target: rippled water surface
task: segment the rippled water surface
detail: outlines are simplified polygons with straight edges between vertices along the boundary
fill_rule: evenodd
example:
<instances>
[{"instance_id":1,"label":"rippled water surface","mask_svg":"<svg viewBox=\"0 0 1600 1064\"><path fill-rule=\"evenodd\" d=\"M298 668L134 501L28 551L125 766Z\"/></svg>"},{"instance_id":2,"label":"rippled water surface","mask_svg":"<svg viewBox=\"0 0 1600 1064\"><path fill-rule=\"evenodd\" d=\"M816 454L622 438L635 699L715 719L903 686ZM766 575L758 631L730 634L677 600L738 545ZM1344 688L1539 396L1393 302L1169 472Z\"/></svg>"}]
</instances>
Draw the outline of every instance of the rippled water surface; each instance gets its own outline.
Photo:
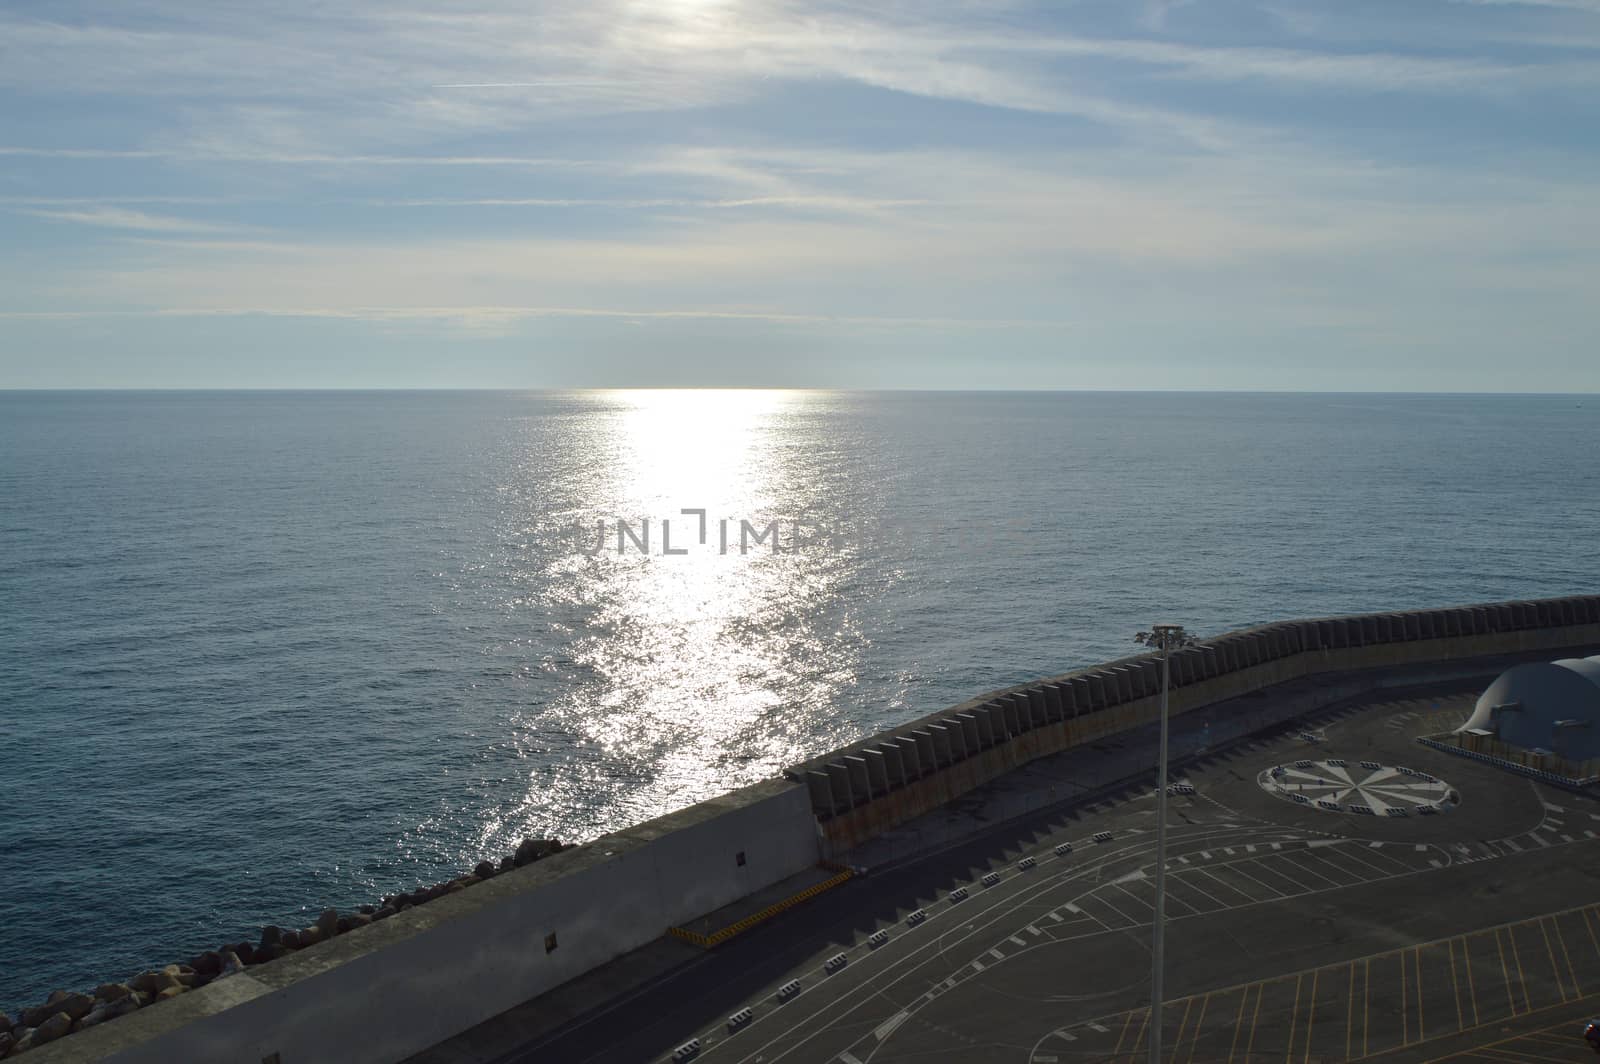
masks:
<instances>
[{"instance_id":1,"label":"rippled water surface","mask_svg":"<svg viewBox=\"0 0 1600 1064\"><path fill-rule=\"evenodd\" d=\"M165 962L327 905L348 906L462 870L532 833L579 841L776 773L783 765L993 687L1129 653L1132 633L1154 619L1178 619L1204 634L1285 617L1597 591L1600 551L1600 398L605 391L601 393L0 393L0 1009Z\"/></svg>"}]
</instances>

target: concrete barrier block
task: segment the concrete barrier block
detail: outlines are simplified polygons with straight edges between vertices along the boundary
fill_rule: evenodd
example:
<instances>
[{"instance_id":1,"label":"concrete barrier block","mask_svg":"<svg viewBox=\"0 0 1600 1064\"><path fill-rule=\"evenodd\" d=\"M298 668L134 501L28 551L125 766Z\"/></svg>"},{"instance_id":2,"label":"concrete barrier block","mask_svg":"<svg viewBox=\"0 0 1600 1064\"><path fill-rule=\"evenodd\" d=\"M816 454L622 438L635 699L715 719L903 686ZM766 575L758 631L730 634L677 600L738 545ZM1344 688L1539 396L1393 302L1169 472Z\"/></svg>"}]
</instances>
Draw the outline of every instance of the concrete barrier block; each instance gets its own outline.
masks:
<instances>
[{"instance_id":1,"label":"concrete barrier block","mask_svg":"<svg viewBox=\"0 0 1600 1064\"><path fill-rule=\"evenodd\" d=\"M1001 876L996 872L989 872L983 876L981 882L987 888L991 888L999 884L1001 880Z\"/></svg>"},{"instance_id":2,"label":"concrete barrier block","mask_svg":"<svg viewBox=\"0 0 1600 1064\"><path fill-rule=\"evenodd\" d=\"M1035 867L1037 863L1036 858L1030 856L1022 859L1018 862L1017 867L1018 871L1026 871Z\"/></svg>"},{"instance_id":3,"label":"concrete barrier block","mask_svg":"<svg viewBox=\"0 0 1600 1064\"><path fill-rule=\"evenodd\" d=\"M965 900L969 894L969 889L964 886L951 891L948 895L948 900L952 905L957 904Z\"/></svg>"},{"instance_id":4,"label":"concrete barrier block","mask_svg":"<svg viewBox=\"0 0 1600 1064\"><path fill-rule=\"evenodd\" d=\"M1099 711L1109 705L1104 678L1097 670L1082 677L1087 684L1089 696L1088 704L1091 711Z\"/></svg>"},{"instance_id":5,"label":"concrete barrier block","mask_svg":"<svg viewBox=\"0 0 1600 1064\"><path fill-rule=\"evenodd\" d=\"M924 774L920 747L916 737L917 732L912 735L898 737L895 742L899 749L903 773L907 783L920 779Z\"/></svg>"},{"instance_id":6,"label":"concrete barrier block","mask_svg":"<svg viewBox=\"0 0 1600 1064\"><path fill-rule=\"evenodd\" d=\"M813 811L820 816L832 816L836 812L831 787L826 774L815 770L808 770L804 775Z\"/></svg>"},{"instance_id":7,"label":"concrete barrier block","mask_svg":"<svg viewBox=\"0 0 1600 1064\"><path fill-rule=\"evenodd\" d=\"M992 738L985 743L985 737L979 728L978 718L972 712L965 712L956 715L953 721L963 734L966 744L967 756L972 757L992 744Z\"/></svg>"},{"instance_id":8,"label":"concrete barrier block","mask_svg":"<svg viewBox=\"0 0 1600 1064\"><path fill-rule=\"evenodd\" d=\"M927 914L924 908L918 908L906 916L905 923L911 927L915 927L924 922L927 918Z\"/></svg>"},{"instance_id":9,"label":"concrete barrier block","mask_svg":"<svg viewBox=\"0 0 1600 1064\"><path fill-rule=\"evenodd\" d=\"M902 759L901 749L897 743L890 742L879 744L878 750L883 761L887 776L888 789L893 790L902 788L907 784L908 779Z\"/></svg>"},{"instance_id":10,"label":"concrete barrier block","mask_svg":"<svg viewBox=\"0 0 1600 1064\"><path fill-rule=\"evenodd\" d=\"M1052 723L1062 722L1071 716L1068 700L1069 696L1060 683L1049 683L1042 686L1046 720Z\"/></svg>"},{"instance_id":11,"label":"concrete barrier block","mask_svg":"<svg viewBox=\"0 0 1600 1064\"><path fill-rule=\"evenodd\" d=\"M699 1039L692 1039L676 1049L672 1055L672 1060L676 1063L691 1060L698 1056L701 1050L701 1044Z\"/></svg>"},{"instance_id":12,"label":"concrete barrier block","mask_svg":"<svg viewBox=\"0 0 1600 1064\"><path fill-rule=\"evenodd\" d=\"M1093 840L1097 843L1104 843L1112 841L1114 837L1113 833L1109 831L1101 831L1093 834Z\"/></svg>"},{"instance_id":13,"label":"concrete barrier block","mask_svg":"<svg viewBox=\"0 0 1600 1064\"><path fill-rule=\"evenodd\" d=\"M932 738L935 751L935 763L940 768L946 768L954 764L958 757L956 745L956 733L960 730L943 722L928 724L927 731Z\"/></svg>"},{"instance_id":14,"label":"concrete barrier block","mask_svg":"<svg viewBox=\"0 0 1600 1064\"><path fill-rule=\"evenodd\" d=\"M843 969L848 964L848 956L845 952L840 952L829 958L824 964L824 970L827 975L832 975Z\"/></svg>"},{"instance_id":15,"label":"concrete barrier block","mask_svg":"<svg viewBox=\"0 0 1600 1064\"><path fill-rule=\"evenodd\" d=\"M921 775L925 776L935 772L940 765L949 763L947 759L941 761L941 756L936 749L933 733L925 728L914 729L910 737L915 743Z\"/></svg>"},{"instance_id":16,"label":"concrete barrier block","mask_svg":"<svg viewBox=\"0 0 1600 1064\"><path fill-rule=\"evenodd\" d=\"M872 794L877 798L886 795L891 788L886 756L880 749L869 749L862 751L862 758L867 770L868 779Z\"/></svg>"},{"instance_id":17,"label":"concrete barrier block","mask_svg":"<svg viewBox=\"0 0 1600 1064\"><path fill-rule=\"evenodd\" d=\"M829 779L835 815L855 808L856 800L850 781L847 767L842 762L828 762L824 767ZM867 797L864 793L861 800L865 801Z\"/></svg>"},{"instance_id":18,"label":"concrete barrier block","mask_svg":"<svg viewBox=\"0 0 1600 1064\"><path fill-rule=\"evenodd\" d=\"M847 771L852 793L858 797L858 801L868 800L882 791L874 792L865 759L858 755L847 755L843 760Z\"/></svg>"},{"instance_id":19,"label":"concrete barrier block","mask_svg":"<svg viewBox=\"0 0 1600 1064\"><path fill-rule=\"evenodd\" d=\"M890 939L890 932L886 929L880 929L872 934L867 940L869 948L875 950L888 943Z\"/></svg>"},{"instance_id":20,"label":"concrete barrier block","mask_svg":"<svg viewBox=\"0 0 1600 1064\"><path fill-rule=\"evenodd\" d=\"M733 1034L747 1026L753 1021L754 1016L753 1009L747 1007L736 1012L728 1017L726 1022L728 1033Z\"/></svg>"},{"instance_id":21,"label":"concrete barrier block","mask_svg":"<svg viewBox=\"0 0 1600 1064\"><path fill-rule=\"evenodd\" d=\"M1058 856L1064 856L1072 852L1073 847L1070 841L1056 845L1053 852Z\"/></svg>"},{"instance_id":22,"label":"concrete barrier block","mask_svg":"<svg viewBox=\"0 0 1600 1064\"><path fill-rule=\"evenodd\" d=\"M786 1003L791 1000L801 992L803 984L797 979L788 982L779 988L775 995L776 1000L781 1004Z\"/></svg>"},{"instance_id":23,"label":"concrete barrier block","mask_svg":"<svg viewBox=\"0 0 1600 1064\"><path fill-rule=\"evenodd\" d=\"M1073 713L1075 717L1084 715L1095 711L1098 707L1095 702L1093 688L1087 676L1078 676L1071 679L1070 684L1073 702Z\"/></svg>"}]
</instances>

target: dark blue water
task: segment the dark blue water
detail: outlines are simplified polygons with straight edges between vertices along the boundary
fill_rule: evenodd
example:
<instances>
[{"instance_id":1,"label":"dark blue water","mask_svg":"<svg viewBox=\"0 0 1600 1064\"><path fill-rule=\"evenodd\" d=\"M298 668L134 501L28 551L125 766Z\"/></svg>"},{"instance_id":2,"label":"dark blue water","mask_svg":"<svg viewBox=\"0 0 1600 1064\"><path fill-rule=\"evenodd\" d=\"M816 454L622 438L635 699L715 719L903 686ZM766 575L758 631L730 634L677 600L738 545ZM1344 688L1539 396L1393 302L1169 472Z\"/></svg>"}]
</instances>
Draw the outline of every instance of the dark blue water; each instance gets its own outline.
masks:
<instances>
[{"instance_id":1,"label":"dark blue water","mask_svg":"<svg viewBox=\"0 0 1600 1064\"><path fill-rule=\"evenodd\" d=\"M990 688L1132 652L1131 634L1158 618L1210 633L1278 618L1600 591L1600 398L1096 394L696 393L0 394L0 1009L128 973L281 923L458 872L534 833L581 840L775 773L785 764ZM616 519L651 523L650 553L616 550ZM740 521L761 532L775 518L783 554L760 542L739 553ZM661 519L685 554L662 554Z\"/></svg>"}]
</instances>

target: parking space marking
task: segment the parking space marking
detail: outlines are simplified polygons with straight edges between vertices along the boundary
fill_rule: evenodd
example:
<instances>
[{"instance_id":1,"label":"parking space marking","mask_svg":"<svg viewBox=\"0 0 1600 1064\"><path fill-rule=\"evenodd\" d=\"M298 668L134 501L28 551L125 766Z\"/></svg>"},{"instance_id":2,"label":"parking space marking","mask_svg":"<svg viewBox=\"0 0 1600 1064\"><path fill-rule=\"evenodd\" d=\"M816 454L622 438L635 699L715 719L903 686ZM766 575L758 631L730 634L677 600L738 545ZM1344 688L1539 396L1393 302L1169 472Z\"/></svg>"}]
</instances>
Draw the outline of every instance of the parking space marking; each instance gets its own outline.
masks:
<instances>
[{"instance_id":1,"label":"parking space marking","mask_svg":"<svg viewBox=\"0 0 1600 1064\"><path fill-rule=\"evenodd\" d=\"M1464 934L1461 939L1463 959L1467 978L1469 997L1472 1007L1474 1018L1474 1027L1481 1022L1475 991L1475 981L1473 976L1468 937Z\"/></svg>"},{"instance_id":2,"label":"parking space marking","mask_svg":"<svg viewBox=\"0 0 1600 1064\"><path fill-rule=\"evenodd\" d=\"M1452 994L1458 1018L1458 1030L1465 1028L1464 1013L1460 993L1460 982L1456 967L1454 944L1453 939L1446 942L1451 973L1452 987Z\"/></svg>"},{"instance_id":3,"label":"parking space marking","mask_svg":"<svg viewBox=\"0 0 1600 1064\"><path fill-rule=\"evenodd\" d=\"M1185 1008L1176 1035L1172 1040L1172 1060L1176 1059L1177 1053L1182 1044L1184 1034L1187 1026L1188 1018L1193 1006L1194 997L1185 998Z\"/></svg>"},{"instance_id":4,"label":"parking space marking","mask_svg":"<svg viewBox=\"0 0 1600 1064\"><path fill-rule=\"evenodd\" d=\"M1189 1064L1193 1064L1196 1050L1205 1019L1206 1014L1212 992L1207 992L1202 1000L1200 1012L1193 1030L1187 1060ZM1174 1061L1176 1058L1177 1047L1175 1044Z\"/></svg>"},{"instance_id":5,"label":"parking space marking","mask_svg":"<svg viewBox=\"0 0 1600 1064\"><path fill-rule=\"evenodd\" d=\"M1219 909L1226 909L1232 907L1220 899L1209 893L1189 879L1183 879L1181 883L1185 890L1191 890L1216 904ZM1177 886L1180 882L1180 876L1175 874L1171 879L1169 886ZM1199 911L1197 906L1195 911Z\"/></svg>"},{"instance_id":6,"label":"parking space marking","mask_svg":"<svg viewBox=\"0 0 1600 1064\"><path fill-rule=\"evenodd\" d=\"M1542 937L1555 981L1557 990L1563 1002L1567 1001L1568 997L1562 975L1548 931L1542 918L1537 925Z\"/></svg>"},{"instance_id":7,"label":"parking space marking","mask_svg":"<svg viewBox=\"0 0 1600 1064\"><path fill-rule=\"evenodd\" d=\"M1575 998L1584 997L1564 934L1556 917L1552 916L1550 921L1556 935L1556 940L1567 969Z\"/></svg>"},{"instance_id":8,"label":"parking space marking","mask_svg":"<svg viewBox=\"0 0 1600 1064\"><path fill-rule=\"evenodd\" d=\"M1229 1064L1233 1062L1241 1032L1246 1005L1249 995L1248 986L1242 992L1232 1041L1228 1058Z\"/></svg>"},{"instance_id":9,"label":"parking space marking","mask_svg":"<svg viewBox=\"0 0 1600 1064\"><path fill-rule=\"evenodd\" d=\"M1499 956L1502 973L1506 988L1511 1016L1517 1015L1515 997L1512 991L1512 985L1506 961L1504 948L1500 940L1500 928L1495 928L1493 932Z\"/></svg>"}]
</instances>

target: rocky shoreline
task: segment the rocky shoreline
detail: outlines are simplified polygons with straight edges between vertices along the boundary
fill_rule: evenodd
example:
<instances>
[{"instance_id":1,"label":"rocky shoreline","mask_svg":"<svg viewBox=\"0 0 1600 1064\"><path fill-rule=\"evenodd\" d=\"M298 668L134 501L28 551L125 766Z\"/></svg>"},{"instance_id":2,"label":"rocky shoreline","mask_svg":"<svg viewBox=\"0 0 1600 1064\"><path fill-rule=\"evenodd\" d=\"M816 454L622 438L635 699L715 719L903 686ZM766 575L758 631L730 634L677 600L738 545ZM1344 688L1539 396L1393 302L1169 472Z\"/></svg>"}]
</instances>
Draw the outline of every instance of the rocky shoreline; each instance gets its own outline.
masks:
<instances>
[{"instance_id":1,"label":"rocky shoreline","mask_svg":"<svg viewBox=\"0 0 1600 1064\"><path fill-rule=\"evenodd\" d=\"M288 929L273 925L263 927L258 942L240 941L195 955L186 962L145 971L125 981L102 984L90 992L53 991L42 1005L21 1010L16 1020L0 1012L0 1059L16 1058L31 1049L144 1008L383 919L525 865L564 848L559 839L526 839L500 862L480 861L470 873L413 891L385 896L378 905L363 905L354 913L342 914L331 908L323 910L314 923L302 929Z\"/></svg>"}]
</instances>

